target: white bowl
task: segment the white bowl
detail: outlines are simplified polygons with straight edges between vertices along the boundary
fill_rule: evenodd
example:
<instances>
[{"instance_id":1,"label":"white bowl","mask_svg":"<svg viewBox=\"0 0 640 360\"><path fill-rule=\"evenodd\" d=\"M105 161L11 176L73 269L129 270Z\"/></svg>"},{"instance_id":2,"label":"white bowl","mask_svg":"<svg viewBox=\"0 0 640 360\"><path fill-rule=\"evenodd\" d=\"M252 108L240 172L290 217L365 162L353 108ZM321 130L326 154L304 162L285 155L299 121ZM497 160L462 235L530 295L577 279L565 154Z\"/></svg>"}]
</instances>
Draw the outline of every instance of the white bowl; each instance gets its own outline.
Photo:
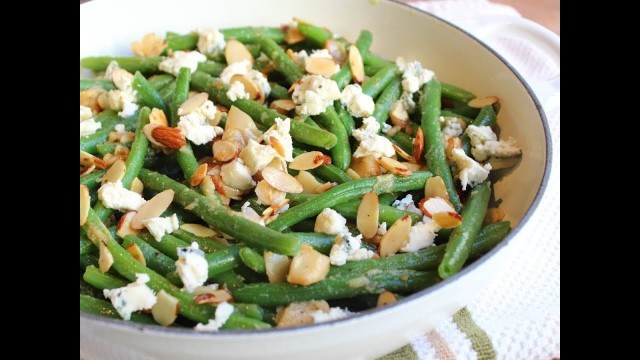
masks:
<instances>
[{"instance_id":1,"label":"white bowl","mask_svg":"<svg viewBox=\"0 0 640 360\"><path fill-rule=\"evenodd\" d=\"M373 309L342 320L297 328L213 333L197 333L189 329L169 329L156 326L147 326L80 313L81 355L87 358L276 359L332 359L371 358L388 353L435 326L465 305L492 277L502 270L519 231L535 209L546 184L551 160L549 132L541 106L523 79L499 56L475 38L445 21L402 4L389 1L351 0L298 1L278 0L182 0L178 2L166 0L95 0L80 6L80 56L105 55L130 55L130 43L149 32L163 34L169 30L185 33L198 27L277 26L298 17L329 28L349 39L355 39L361 29L369 29L373 34L372 52L389 59L399 56L420 60L424 66L435 71L441 80L469 89L480 96L497 95L502 105L498 121L503 136L514 136L522 147L523 155L519 166L494 185L495 195L514 227L506 239L489 253L453 277L381 309Z\"/></svg>"}]
</instances>

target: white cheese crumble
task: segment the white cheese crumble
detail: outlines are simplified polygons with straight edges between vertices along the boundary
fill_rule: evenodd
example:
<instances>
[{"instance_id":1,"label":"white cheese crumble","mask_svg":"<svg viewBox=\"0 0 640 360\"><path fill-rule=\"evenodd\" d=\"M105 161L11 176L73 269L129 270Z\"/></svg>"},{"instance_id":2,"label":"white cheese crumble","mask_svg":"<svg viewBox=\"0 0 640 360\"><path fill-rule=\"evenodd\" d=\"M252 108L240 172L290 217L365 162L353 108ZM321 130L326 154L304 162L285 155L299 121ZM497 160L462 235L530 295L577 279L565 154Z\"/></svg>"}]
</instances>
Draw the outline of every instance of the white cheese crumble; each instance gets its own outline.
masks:
<instances>
[{"instance_id":1,"label":"white cheese crumble","mask_svg":"<svg viewBox=\"0 0 640 360\"><path fill-rule=\"evenodd\" d=\"M330 208L326 208L317 216L314 228L314 232L327 234L334 235L340 234L346 227L346 219L336 211Z\"/></svg>"},{"instance_id":2,"label":"white cheese crumble","mask_svg":"<svg viewBox=\"0 0 640 360\"><path fill-rule=\"evenodd\" d=\"M141 195L128 189L124 188L121 181L115 182L108 182L101 186L98 191L98 196L99 198L107 208L122 211L120 212L125 212L133 210L138 210L146 201Z\"/></svg>"},{"instance_id":3,"label":"white cheese crumble","mask_svg":"<svg viewBox=\"0 0 640 360\"><path fill-rule=\"evenodd\" d=\"M245 91L244 85L239 81L234 81L231 85L226 93L227 97L232 101L235 101L239 99L249 99L250 95L246 92Z\"/></svg>"},{"instance_id":4,"label":"white cheese crumble","mask_svg":"<svg viewBox=\"0 0 640 360\"><path fill-rule=\"evenodd\" d=\"M435 73L430 70L422 68L421 63L417 61L413 61L408 63L401 57L396 58L396 64L403 73L402 77L403 77L402 85L405 92L414 93L418 91L420 87L429 81L434 77Z\"/></svg>"},{"instance_id":5,"label":"white cheese crumble","mask_svg":"<svg viewBox=\"0 0 640 360\"><path fill-rule=\"evenodd\" d=\"M95 121L92 115L92 111L90 108L80 105L80 136L85 136L94 134L97 130L101 128L101 123Z\"/></svg>"},{"instance_id":6,"label":"white cheese crumble","mask_svg":"<svg viewBox=\"0 0 640 360\"><path fill-rule=\"evenodd\" d=\"M155 217L143 220L143 224L147 229L154 237L157 242L161 241L165 234L169 234L178 229L180 225L177 215L173 214L172 216L168 217Z\"/></svg>"},{"instance_id":7,"label":"white cheese crumble","mask_svg":"<svg viewBox=\"0 0 640 360\"><path fill-rule=\"evenodd\" d=\"M123 133L125 132L125 128L124 124L118 124L114 126L114 131L118 133Z\"/></svg>"},{"instance_id":8,"label":"white cheese crumble","mask_svg":"<svg viewBox=\"0 0 640 360\"><path fill-rule=\"evenodd\" d=\"M324 112L328 105L332 105L334 101L340 99L341 93L337 83L331 79L327 79L319 75L306 75L301 78L300 84L296 85L292 95L292 99L296 105L296 110L298 114L307 116L312 115L317 115Z\"/></svg>"},{"instance_id":9,"label":"white cheese crumble","mask_svg":"<svg viewBox=\"0 0 640 360\"><path fill-rule=\"evenodd\" d=\"M351 115L357 117L367 117L371 116L375 108L375 104L373 100L370 96L363 93L360 85L356 84L352 84L345 87L342 92L340 102L347 107L346 108Z\"/></svg>"},{"instance_id":10,"label":"white cheese crumble","mask_svg":"<svg viewBox=\"0 0 640 360\"><path fill-rule=\"evenodd\" d=\"M253 179L249 169L240 158L237 158L232 161L221 166L220 172L222 180L225 184L239 190L248 190L253 188L256 184Z\"/></svg>"},{"instance_id":11,"label":"white cheese crumble","mask_svg":"<svg viewBox=\"0 0 640 360\"><path fill-rule=\"evenodd\" d=\"M461 120L457 118L453 117L447 118L441 116L439 121L444 122L444 126L442 129L442 134L449 137L459 137L464 132L464 128L462 126Z\"/></svg>"},{"instance_id":12,"label":"white cheese crumble","mask_svg":"<svg viewBox=\"0 0 640 360\"><path fill-rule=\"evenodd\" d=\"M281 144L284 149L284 160L288 162L292 161L293 159L292 153L293 149L292 138L290 134L291 124L291 119L287 118L283 119L277 118L275 120L276 124L276 128L269 130L263 134L263 139L268 145L273 147L271 137L276 138L279 143ZM276 155L280 156L279 154Z\"/></svg>"},{"instance_id":13,"label":"white cheese crumble","mask_svg":"<svg viewBox=\"0 0 640 360\"><path fill-rule=\"evenodd\" d=\"M469 137L472 148L471 152L474 158L478 161L485 161L489 156L502 157L513 157L521 154L521 149L517 145L515 139L511 137L506 141L502 140L497 141L497 136L489 126L479 126L471 125L467 128L466 133Z\"/></svg>"},{"instance_id":14,"label":"white cheese crumble","mask_svg":"<svg viewBox=\"0 0 640 360\"><path fill-rule=\"evenodd\" d=\"M395 200L392 204L392 206L396 207L397 209L402 210L409 211L418 214L423 215L422 211L417 207L415 205L413 198L411 194L407 194L404 198L399 200Z\"/></svg>"},{"instance_id":15,"label":"white cheese crumble","mask_svg":"<svg viewBox=\"0 0 640 360\"><path fill-rule=\"evenodd\" d=\"M427 247L433 244L434 240L437 235L436 232L441 229L435 222L431 221L427 222L421 222L416 224L412 226L409 235L409 240L400 250L404 252L414 252Z\"/></svg>"},{"instance_id":16,"label":"white cheese crumble","mask_svg":"<svg viewBox=\"0 0 640 360\"><path fill-rule=\"evenodd\" d=\"M377 134L380 129L380 125L374 117L368 117L363 120L363 126L360 128L353 131L352 136L361 142L353 155L355 158L371 155L376 158L385 157L390 157L394 155L395 151L391 142L386 138Z\"/></svg>"},{"instance_id":17,"label":"white cheese crumble","mask_svg":"<svg viewBox=\"0 0 640 360\"><path fill-rule=\"evenodd\" d=\"M466 155L462 149L456 149L458 148L452 150L452 158L456 165L459 173L458 176L461 182L463 190L466 190L467 185L473 187L485 180L488 176L491 169L491 164L486 164L483 166L471 158Z\"/></svg>"},{"instance_id":18,"label":"white cheese crumble","mask_svg":"<svg viewBox=\"0 0 640 360\"><path fill-rule=\"evenodd\" d=\"M259 171L265 168L278 154L272 147L266 145L262 145L250 138L247 146L239 153L239 157L243 160L244 164L249 168L251 175L255 175Z\"/></svg>"},{"instance_id":19,"label":"white cheese crumble","mask_svg":"<svg viewBox=\"0 0 640 360\"><path fill-rule=\"evenodd\" d=\"M302 69L304 69L306 60L309 56L306 50L302 50L298 52L293 52L293 59L292 59L296 65Z\"/></svg>"},{"instance_id":20,"label":"white cheese crumble","mask_svg":"<svg viewBox=\"0 0 640 360\"><path fill-rule=\"evenodd\" d=\"M230 64L220 73L219 77L222 82L226 84L230 84L231 78L235 75L247 75L251 69L251 63L247 60L244 60Z\"/></svg>"},{"instance_id":21,"label":"white cheese crumble","mask_svg":"<svg viewBox=\"0 0 640 360\"><path fill-rule=\"evenodd\" d=\"M379 224L377 232L377 235L382 235L386 234L387 230L387 223L385 222L383 222Z\"/></svg>"},{"instance_id":22,"label":"white cheese crumble","mask_svg":"<svg viewBox=\"0 0 640 360\"><path fill-rule=\"evenodd\" d=\"M185 137L195 144L200 145L210 142L216 135L216 130L214 126L211 126L209 122L214 120L217 110L215 106L211 100L206 100L200 107L185 115L181 116L177 126Z\"/></svg>"},{"instance_id":23,"label":"white cheese crumble","mask_svg":"<svg viewBox=\"0 0 640 360\"><path fill-rule=\"evenodd\" d=\"M190 293L194 291L194 289L204 284L208 277L208 263L204 256L206 254L199 248L198 243L194 242L188 247L178 247L177 250L178 259L175 264L177 272L183 284L183 289Z\"/></svg>"},{"instance_id":24,"label":"white cheese crumble","mask_svg":"<svg viewBox=\"0 0 640 360\"><path fill-rule=\"evenodd\" d=\"M104 289L103 293L106 298L110 299L112 304L120 316L125 320L130 320L132 312L148 309L151 309L157 300L155 294L146 284L150 279L148 275L143 273L136 273L136 281L120 288L112 289Z\"/></svg>"},{"instance_id":25,"label":"white cheese crumble","mask_svg":"<svg viewBox=\"0 0 640 360\"><path fill-rule=\"evenodd\" d=\"M339 307L331 307L328 312L321 310L317 310L312 313L311 314L314 319L314 323L319 323L344 318L354 313L347 310L348 309L343 309Z\"/></svg>"},{"instance_id":26,"label":"white cheese crumble","mask_svg":"<svg viewBox=\"0 0 640 360\"><path fill-rule=\"evenodd\" d=\"M113 73L115 69L120 69L119 65L116 60L111 60L113 61L110 61L106 69L105 68L105 73L103 76L104 80L105 79L113 81L112 80Z\"/></svg>"},{"instance_id":27,"label":"white cheese crumble","mask_svg":"<svg viewBox=\"0 0 640 360\"><path fill-rule=\"evenodd\" d=\"M200 331L218 331L227 321L234 311L234 307L225 301L224 301L217 305L215 313L215 319L211 319L205 324L199 323L195 326L195 330Z\"/></svg>"},{"instance_id":28,"label":"white cheese crumble","mask_svg":"<svg viewBox=\"0 0 640 360\"><path fill-rule=\"evenodd\" d=\"M136 96L137 92L133 90L132 84L134 76L130 73L119 68L115 62L111 62L109 66L114 65L111 69L107 68L107 74L105 74L105 78L112 80L116 88L115 90L112 90L107 93L107 104L108 108L119 111L118 115L125 118L133 115L139 107L136 103Z\"/></svg>"},{"instance_id":29,"label":"white cheese crumble","mask_svg":"<svg viewBox=\"0 0 640 360\"><path fill-rule=\"evenodd\" d=\"M209 29L205 28L203 29L198 29L198 40L197 44L198 50L202 53L210 53L214 52L218 50L223 51L226 45L224 35L217 29Z\"/></svg>"},{"instance_id":30,"label":"white cheese crumble","mask_svg":"<svg viewBox=\"0 0 640 360\"><path fill-rule=\"evenodd\" d=\"M93 116L91 108L80 105L80 121L83 121L88 120L93 117Z\"/></svg>"},{"instance_id":31,"label":"white cheese crumble","mask_svg":"<svg viewBox=\"0 0 640 360\"><path fill-rule=\"evenodd\" d=\"M362 234L355 236L352 235L345 226L340 234L336 238L337 242L333 244L330 253L330 264L337 266L342 266L348 261L358 261L372 258L375 254L373 251L362 247Z\"/></svg>"},{"instance_id":32,"label":"white cheese crumble","mask_svg":"<svg viewBox=\"0 0 640 360\"><path fill-rule=\"evenodd\" d=\"M197 70L198 64L207 60L206 56L201 53L197 51L191 51L187 52L183 51L175 51L171 57L168 57L162 60L159 65L158 68L162 71L178 76L181 68L185 67L189 69L192 74Z\"/></svg>"},{"instance_id":33,"label":"white cheese crumble","mask_svg":"<svg viewBox=\"0 0 640 360\"><path fill-rule=\"evenodd\" d=\"M254 209L250 207L250 202L247 201L242 205L241 210L241 214L247 219L260 225L265 226L265 224L264 220Z\"/></svg>"}]
</instances>

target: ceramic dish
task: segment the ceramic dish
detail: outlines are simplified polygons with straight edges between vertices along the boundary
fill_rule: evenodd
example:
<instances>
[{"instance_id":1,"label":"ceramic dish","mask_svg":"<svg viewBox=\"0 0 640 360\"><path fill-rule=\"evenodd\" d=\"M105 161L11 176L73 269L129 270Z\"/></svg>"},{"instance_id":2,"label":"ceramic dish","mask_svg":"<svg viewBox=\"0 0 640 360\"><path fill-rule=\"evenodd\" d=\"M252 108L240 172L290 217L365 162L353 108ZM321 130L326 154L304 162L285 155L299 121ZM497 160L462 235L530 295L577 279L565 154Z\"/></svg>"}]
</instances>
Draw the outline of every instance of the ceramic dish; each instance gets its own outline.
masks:
<instances>
[{"instance_id":1,"label":"ceramic dish","mask_svg":"<svg viewBox=\"0 0 640 360\"><path fill-rule=\"evenodd\" d=\"M405 298L390 306L365 311L348 318L326 323L282 329L212 333L199 333L192 330L142 325L80 313L81 356L88 358L275 359L330 359L373 358L389 352L437 325L463 306L498 273L503 270L519 231L535 210L546 185L551 159L549 133L540 104L522 78L499 56L481 42L458 28L436 17L391 1L349 0L299 1L277 0L264 1L258 0L182 0L178 2L166 0L95 0L80 6L80 56L103 55L130 55L130 43L148 32L164 33L168 30L186 33L198 27L273 26L289 22L292 17L298 17L328 28L350 39L355 39L362 28L373 32L372 52L390 59L400 56L421 61L424 66L435 71L440 79L473 91L479 96L496 95L501 99L502 107L498 121L503 136L515 136L523 150L521 163L494 185L494 193L513 225L513 230L503 242L482 258L447 280Z\"/></svg>"}]
</instances>

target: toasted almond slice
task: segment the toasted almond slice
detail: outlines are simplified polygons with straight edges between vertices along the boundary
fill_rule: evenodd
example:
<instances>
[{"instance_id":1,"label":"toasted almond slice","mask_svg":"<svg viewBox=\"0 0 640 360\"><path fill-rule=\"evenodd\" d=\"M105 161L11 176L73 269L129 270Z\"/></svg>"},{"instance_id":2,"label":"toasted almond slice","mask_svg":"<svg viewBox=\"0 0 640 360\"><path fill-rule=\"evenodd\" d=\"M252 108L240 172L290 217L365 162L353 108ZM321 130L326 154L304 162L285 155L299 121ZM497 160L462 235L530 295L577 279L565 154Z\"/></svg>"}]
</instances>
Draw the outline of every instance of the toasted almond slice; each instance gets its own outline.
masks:
<instances>
[{"instance_id":1,"label":"toasted almond slice","mask_svg":"<svg viewBox=\"0 0 640 360\"><path fill-rule=\"evenodd\" d=\"M382 173L382 169L380 165L377 161L374 156L370 155L365 156L357 158L353 157L350 167L362 178L366 178L381 175Z\"/></svg>"},{"instance_id":2,"label":"toasted almond slice","mask_svg":"<svg viewBox=\"0 0 640 360\"><path fill-rule=\"evenodd\" d=\"M257 184L255 191L259 203L263 205L267 205L272 206L284 202L287 194L283 192L272 187L267 181L261 180Z\"/></svg>"},{"instance_id":3,"label":"toasted almond slice","mask_svg":"<svg viewBox=\"0 0 640 360\"><path fill-rule=\"evenodd\" d=\"M232 105L229 111L225 126L225 132L230 129L236 129L245 130L243 129L252 130L257 130L257 126L251 117L247 114L235 106Z\"/></svg>"},{"instance_id":4,"label":"toasted almond slice","mask_svg":"<svg viewBox=\"0 0 640 360\"><path fill-rule=\"evenodd\" d=\"M399 176L410 176L412 173L410 169L398 161L391 158L385 157L381 157L379 160L380 165L390 172Z\"/></svg>"},{"instance_id":5,"label":"toasted almond slice","mask_svg":"<svg viewBox=\"0 0 640 360\"><path fill-rule=\"evenodd\" d=\"M439 226L444 229L454 228L460 225L462 220L461 216L455 212L441 212L433 214L432 218L435 223Z\"/></svg>"},{"instance_id":6,"label":"toasted almond slice","mask_svg":"<svg viewBox=\"0 0 640 360\"><path fill-rule=\"evenodd\" d=\"M291 263L291 259L285 255L275 253L265 250L264 255L266 274L270 283L282 283L286 282L286 277Z\"/></svg>"},{"instance_id":7,"label":"toasted almond slice","mask_svg":"<svg viewBox=\"0 0 640 360\"><path fill-rule=\"evenodd\" d=\"M214 237L217 235L215 231L208 227L198 224L189 223L185 223L180 226L180 229L200 237Z\"/></svg>"},{"instance_id":8,"label":"toasted almond slice","mask_svg":"<svg viewBox=\"0 0 640 360\"><path fill-rule=\"evenodd\" d=\"M153 108L149 116L149 123L156 124L163 126L168 126L168 122L165 114L163 110L157 108Z\"/></svg>"},{"instance_id":9,"label":"toasted almond slice","mask_svg":"<svg viewBox=\"0 0 640 360\"><path fill-rule=\"evenodd\" d=\"M91 154L84 151L80 150L80 165L87 167L91 167L89 166L94 165L98 168L101 169L105 169L107 166L105 162L101 159Z\"/></svg>"},{"instance_id":10,"label":"toasted almond slice","mask_svg":"<svg viewBox=\"0 0 640 360\"><path fill-rule=\"evenodd\" d=\"M310 57L305 59L305 69L307 73L317 75L328 77L332 75L336 72L336 62L332 59L326 58Z\"/></svg>"},{"instance_id":11,"label":"toasted almond slice","mask_svg":"<svg viewBox=\"0 0 640 360\"><path fill-rule=\"evenodd\" d=\"M356 180L361 179L360 175L357 172L350 168L349 167L346 171L346 173L351 179Z\"/></svg>"},{"instance_id":12,"label":"toasted almond slice","mask_svg":"<svg viewBox=\"0 0 640 360\"><path fill-rule=\"evenodd\" d=\"M160 216L169 206L173 200L174 196L174 190L168 189L158 194L149 200L139 208L137 213L132 220L131 226L133 229L140 230L144 228L143 221L152 218Z\"/></svg>"},{"instance_id":13,"label":"toasted almond slice","mask_svg":"<svg viewBox=\"0 0 640 360\"><path fill-rule=\"evenodd\" d=\"M220 175L212 175L211 178L215 186L216 191L222 195L228 198L236 200L240 200L245 193L238 189L232 187L224 183Z\"/></svg>"},{"instance_id":14,"label":"toasted almond slice","mask_svg":"<svg viewBox=\"0 0 640 360\"><path fill-rule=\"evenodd\" d=\"M138 235L139 231L131 228L131 223L133 219L137 213L137 211L129 211L122 216L119 220L117 226L116 235L121 238L124 239L125 236L130 235Z\"/></svg>"},{"instance_id":15,"label":"toasted almond slice","mask_svg":"<svg viewBox=\"0 0 640 360\"><path fill-rule=\"evenodd\" d=\"M317 312L325 313L329 313L330 307L328 303L324 300L316 301L318 300L310 300L312 301L297 302L293 302L284 308L280 308L275 317L276 324L278 328L293 327L308 324L312 324L315 322L313 314Z\"/></svg>"},{"instance_id":16,"label":"toasted almond slice","mask_svg":"<svg viewBox=\"0 0 640 360\"><path fill-rule=\"evenodd\" d=\"M419 171L422 169L422 165L411 162L399 162L403 165L406 166L409 170L414 171Z\"/></svg>"},{"instance_id":17,"label":"toasted almond slice","mask_svg":"<svg viewBox=\"0 0 640 360\"><path fill-rule=\"evenodd\" d=\"M414 162L419 163L423 153L424 147L424 135L421 127L419 127L416 133L415 137L413 141L413 152Z\"/></svg>"},{"instance_id":18,"label":"toasted almond slice","mask_svg":"<svg viewBox=\"0 0 640 360\"><path fill-rule=\"evenodd\" d=\"M199 165L199 166L196 170L192 175L190 181L190 186L193 187L198 186L202 182L205 177L208 170L208 166L207 163L204 163Z\"/></svg>"},{"instance_id":19,"label":"toasted almond slice","mask_svg":"<svg viewBox=\"0 0 640 360\"><path fill-rule=\"evenodd\" d=\"M270 143L270 145L280 156L285 157L286 152L284 147L282 144L276 137L271 136L269 137Z\"/></svg>"},{"instance_id":20,"label":"toasted almond slice","mask_svg":"<svg viewBox=\"0 0 640 360\"><path fill-rule=\"evenodd\" d=\"M186 115L190 113L201 106L208 98L208 93L202 92L189 98L181 104L177 111L178 116Z\"/></svg>"},{"instance_id":21,"label":"toasted almond slice","mask_svg":"<svg viewBox=\"0 0 640 360\"><path fill-rule=\"evenodd\" d=\"M289 174L279 169L271 167L267 167L262 170L262 176L265 181L274 188L278 190L282 191L286 193L299 193L303 192L303 188L299 181L295 178Z\"/></svg>"},{"instance_id":22,"label":"toasted almond slice","mask_svg":"<svg viewBox=\"0 0 640 360\"><path fill-rule=\"evenodd\" d=\"M431 198L426 198L421 201L419 205L421 210L425 215L432 218L434 214L442 212L455 212L455 210L448 200L440 197L429 197Z\"/></svg>"},{"instance_id":23,"label":"toasted almond slice","mask_svg":"<svg viewBox=\"0 0 640 360\"><path fill-rule=\"evenodd\" d=\"M300 85L301 84L301 80L299 79L295 81L294 81L288 90L289 93L293 93L295 91L296 87ZM295 63L295 58L294 61Z\"/></svg>"},{"instance_id":24,"label":"toasted almond slice","mask_svg":"<svg viewBox=\"0 0 640 360\"><path fill-rule=\"evenodd\" d=\"M376 234L378 229L379 211L379 199L377 193L374 191L369 191L363 195L362 199L358 208L356 222L357 220L357 228L365 239L373 238Z\"/></svg>"},{"instance_id":25,"label":"toasted almond slice","mask_svg":"<svg viewBox=\"0 0 640 360\"><path fill-rule=\"evenodd\" d=\"M159 37L153 33L148 33L143 37L141 41L134 41L131 45L131 49L134 55L143 57L150 56L157 56L161 55L164 50L167 46L167 41Z\"/></svg>"},{"instance_id":26,"label":"toasted almond slice","mask_svg":"<svg viewBox=\"0 0 640 360\"><path fill-rule=\"evenodd\" d=\"M270 108L275 110L279 113L283 115L288 115L290 111L294 109L295 107L295 103L290 99L278 99L280 100L275 100L271 102L269 106Z\"/></svg>"},{"instance_id":27,"label":"toasted almond slice","mask_svg":"<svg viewBox=\"0 0 640 360\"><path fill-rule=\"evenodd\" d=\"M301 170L295 178L299 181L303 188L303 193L308 194L316 194L316 189L322 185L309 171Z\"/></svg>"},{"instance_id":28,"label":"toasted almond slice","mask_svg":"<svg viewBox=\"0 0 640 360\"><path fill-rule=\"evenodd\" d=\"M337 186L337 182L328 182L319 186L315 189L315 193L320 194L325 192L333 187Z\"/></svg>"},{"instance_id":29,"label":"toasted almond slice","mask_svg":"<svg viewBox=\"0 0 640 360\"><path fill-rule=\"evenodd\" d=\"M425 198L440 198L449 201L449 196L444 182L440 176L435 176L428 179L425 184Z\"/></svg>"},{"instance_id":30,"label":"toasted almond slice","mask_svg":"<svg viewBox=\"0 0 640 360\"><path fill-rule=\"evenodd\" d=\"M324 43L323 48L326 49L337 64L342 65L347 59L347 52L343 43L335 39L329 39Z\"/></svg>"},{"instance_id":31,"label":"toasted almond slice","mask_svg":"<svg viewBox=\"0 0 640 360\"><path fill-rule=\"evenodd\" d=\"M234 143L239 151L245 147L248 141L245 141L245 137L242 130L233 128L233 129L224 130L226 131L222 135L221 139L230 141ZM219 141L215 141L214 143L214 144Z\"/></svg>"},{"instance_id":32,"label":"toasted almond slice","mask_svg":"<svg viewBox=\"0 0 640 360\"><path fill-rule=\"evenodd\" d=\"M458 149L462 147L461 139L458 137L448 137L447 139L445 153L449 161L453 162L453 153L451 152L455 149Z\"/></svg>"},{"instance_id":33,"label":"toasted almond slice","mask_svg":"<svg viewBox=\"0 0 640 360\"><path fill-rule=\"evenodd\" d=\"M177 150L186 144L186 140L184 136L178 128L174 128L166 126L157 126L151 130L151 134L155 141L156 141L165 147L172 149Z\"/></svg>"},{"instance_id":34,"label":"toasted almond slice","mask_svg":"<svg viewBox=\"0 0 640 360\"><path fill-rule=\"evenodd\" d=\"M144 255L138 245L134 243L131 243L131 244L127 246L126 251L137 261L146 266L146 261L144 257Z\"/></svg>"},{"instance_id":35,"label":"toasted almond slice","mask_svg":"<svg viewBox=\"0 0 640 360\"><path fill-rule=\"evenodd\" d=\"M293 28L289 27L286 32L284 39L286 43L290 45L298 43L305 40L305 38L300 31L296 28Z\"/></svg>"},{"instance_id":36,"label":"toasted almond slice","mask_svg":"<svg viewBox=\"0 0 640 360\"><path fill-rule=\"evenodd\" d=\"M163 326L169 326L176 320L179 313L179 303L178 299L167 293L163 290L160 290L156 295L157 299L156 303L152 306L151 312L154 319L157 323Z\"/></svg>"},{"instance_id":37,"label":"toasted almond slice","mask_svg":"<svg viewBox=\"0 0 640 360\"><path fill-rule=\"evenodd\" d=\"M409 239L409 235L411 228L411 219L407 214L404 217L394 223L383 236L380 240L379 252L381 257L387 257L395 254L404 246L405 246Z\"/></svg>"},{"instance_id":38,"label":"toasted almond slice","mask_svg":"<svg viewBox=\"0 0 640 360\"><path fill-rule=\"evenodd\" d=\"M483 225L486 225L496 223L502 221L505 217L505 213L502 209L493 207L488 209L484 219L483 221Z\"/></svg>"},{"instance_id":39,"label":"toasted almond slice","mask_svg":"<svg viewBox=\"0 0 640 360\"><path fill-rule=\"evenodd\" d=\"M126 165L124 161L117 159L113 164L107 171L102 178L101 183L104 184L108 182L114 183L120 181L124 177L126 170Z\"/></svg>"},{"instance_id":40,"label":"toasted almond slice","mask_svg":"<svg viewBox=\"0 0 640 360\"><path fill-rule=\"evenodd\" d=\"M234 39L231 39L227 41L224 52L227 64L232 64L236 62L240 62L246 60L251 64L252 68L254 64L254 58L244 44Z\"/></svg>"},{"instance_id":41,"label":"toasted almond slice","mask_svg":"<svg viewBox=\"0 0 640 360\"><path fill-rule=\"evenodd\" d=\"M114 262L113 256L106 245L105 241L101 241L99 247L99 261L98 259L99 267L100 271L103 273L107 272L110 268Z\"/></svg>"},{"instance_id":42,"label":"toasted almond slice","mask_svg":"<svg viewBox=\"0 0 640 360\"><path fill-rule=\"evenodd\" d=\"M80 176L87 175L94 171L96 167L94 166L96 165L92 165L90 166L81 167L80 170Z\"/></svg>"},{"instance_id":43,"label":"toasted almond slice","mask_svg":"<svg viewBox=\"0 0 640 360\"><path fill-rule=\"evenodd\" d=\"M350 67L354 80L358 83L362 83L365 75L364 68L363 60L359 50L355 45L351 45L348 52L349 54L349 63Z\"/></svg>"},{"instance_id":44,"label":"toasted almond slice","mask_svg":"<svg viewBox=\"0 0 640 360\"><path fill-rule=\"evenodd\" d=\"M84 185L80 183L80 226L84 225L86 221L88 216L89 210L91 206L90 202L91 200L88 188Z\"/></svg>"},{"instance_id":45,"label":"toasted almond slice","mask_svg":"<svg viewBox=\"0 0 640 360\"><path fill-rule=\"evenodd\" d=\"M322 152L316 151L310 151L297 156L289 164L289 168L296 170L309 170L314 169L320 166L331 163L331 157L323 154Z\"/></svg>"},{"instance_id":46,"label":"toasted almond slice","mask_svg":"<svg viewBox=\"0 0 640 360\"><path fill-rule=\"evenodd\" d=\"M244 75L237 74L231 77L230 82L232 84L237 81L243 84L245 92L249 94L250 99L254 100L259 98L260 89L251 79Z\"/></svg>"},{"instance_id":47,"label":"toasted almond slice","mask_svg":"<svg viewBox=\"0 0 640 360\"><path fill-rule=\"evenodd\" d=\"M139 194L142 194L143 188L144 190L144 186L143 184L138 177L135 177L132 181L130 188L130 190Z\"/></svg>"},{"instance_id":48,"label":"toasted almond slice","mask_svg":"<svg viewBox=\"0 0 640 360\"><path fill-rule=\"evenodd\" d=\"M392 292L388 291L383 291L379 296L377 302L377 307L381 307L390 304L394 303L397 301L397 297Z\"/></svg>"},{"instance_id":49,"label":"toasted almond slice","mask_svg":"<svg viewBox=\"0 0 640 360\"><path fill-rule=\"evenodd\" d=\"M212 304L216 305L221 303L225 301L229 302L233 300L231 293L226 290L222 289L218 289L210 292L199 294L194 297L194 302L197 304Z\"/></svg>"},{"instance_id":50,"label":"toasted almond slice","mask_svg":"<svg viewBox=\"0 0 640 360\"><path fill-rule=\"evenodd\" d=\"M392 144L393 147L397 154L402 158L410 162L415 162L415 160L412 156L407 153L401 148L395 144Z\"/></svg>"},{"instance_id":51,"label":"toasted almond slice","mask_svg":"<svg viewBox=\"0 0 640 360\"><path fill-rule=\"evenodd\" d=\"M397 100L397 101L393 103L389 111L389 116L393 125L401 127L406 127L409 123L409 116L401 100Z\"/></svg>"},{"instance_id":52,"label":"toasted almond slice","mask_svg":"<svg viewBox=\"0 0 640 360\"><path fill-rule=\"evenodd\" d=\"M495 96L488 96L484 97L481 97L473 99L466 104L470 107L477 108L481 108L488 105L493 105L497 103L499 103L499 98Z\"/></svg>"}]
</instances>

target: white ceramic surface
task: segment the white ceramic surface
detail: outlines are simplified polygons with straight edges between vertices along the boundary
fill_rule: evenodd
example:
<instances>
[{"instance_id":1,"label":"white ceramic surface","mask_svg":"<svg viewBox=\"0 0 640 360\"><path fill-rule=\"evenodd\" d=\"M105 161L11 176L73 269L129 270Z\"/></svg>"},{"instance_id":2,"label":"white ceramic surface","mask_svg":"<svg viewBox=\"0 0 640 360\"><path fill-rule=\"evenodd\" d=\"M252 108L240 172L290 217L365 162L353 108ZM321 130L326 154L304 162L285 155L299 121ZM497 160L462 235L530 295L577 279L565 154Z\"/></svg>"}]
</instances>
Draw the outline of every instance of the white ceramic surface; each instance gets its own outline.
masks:
<instances>
[{"instance_id":1,"label":"white ceramic surface","mask_svg":"<svg viewBox=\"0 0 640 360\"><path fill-rule=\"evenodd\" d=\"M300 0L296 1L278 0L180 0L95 0L80 6L80 56L101 55L130 55L129 44L151 30L162 35L167 31L187 32L198 27L228 27L252 25L275 26L288 22L295 16L329 28L353 41L361 29L372 30L374 42L371 51L392 60L397 56L420 60L424 66L435 71L440 79L468 89L479 95L497 95L501 100L502 108L498 120L503 136L514 136L523 148L523 156L519 166L495 184L495 198L503 200L501 204L515 228L505 241L490 253L448 280L382 309L368 311L344 320L292 329L278 329L259 332L196 333L190 330L168 329L110 320L84 314L80 315L81 341L81 355L88 359L108 358L255 359L356 359L373 358L389 352L428 330L459 309L498 272L502 271L510 250L509 244L518 240L517 233L542 194L548 173L550 155L546 137L546 128L540 106L517 75L494 53L472 37L446 22L403 5L384 0L375 5L369 0Z\"/></svg>"}]
</instances>

